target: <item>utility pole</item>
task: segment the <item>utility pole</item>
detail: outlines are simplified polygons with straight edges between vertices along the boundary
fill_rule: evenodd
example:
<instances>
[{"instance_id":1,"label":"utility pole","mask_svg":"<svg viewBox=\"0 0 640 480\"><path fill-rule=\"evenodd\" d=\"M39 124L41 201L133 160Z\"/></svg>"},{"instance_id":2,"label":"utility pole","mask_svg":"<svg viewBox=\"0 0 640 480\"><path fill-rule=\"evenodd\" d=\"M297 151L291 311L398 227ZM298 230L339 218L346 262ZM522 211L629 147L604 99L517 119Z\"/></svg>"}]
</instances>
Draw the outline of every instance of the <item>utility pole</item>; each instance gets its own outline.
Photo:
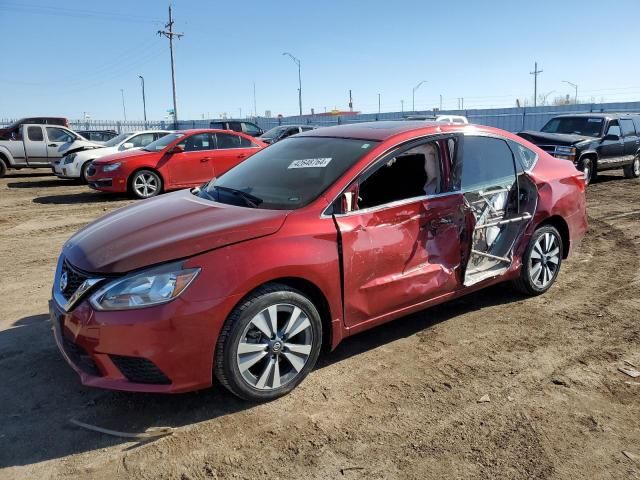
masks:
<instances>
[{"instance_id":1,"label":"utility pole","mask_svg":"<svg viewBox=\"0 0 640 480\"><path fill-rule=\"evenodd\" d=\"M126 116L126 111L124 95L124 90L120 88L122 100L123 114L124 119L125 123L127 119Z\"/></svg>"},{"instance_id":2,"label":"utility pole","mask_svg":"<svg viewBox=\"0 0 640 480\"><path fill-rule=\"evenodd\" d=\"M404 111L404 100L402 99L400 100L401 104L401 113L405 112Z\"/></svg>"},{"instance_id":3,"label":"utility pole","mask_svg":"<svg viewBox=\"0 0 640 480\"><path fill-rule=\"evenodd\" d=\"M561 82L569 84L570 86L574 87L575 91L575 98L574 103L577 104L578 94L578 88L577 84L567 81L564 80Z\"/></svg>"},{"instance_id":4,"label":"utility pole","mask_svg":"<svg viewBox=\"0 0 640 480\"><path fill-rule=\"evenodd\" d=\"M426 83L426 80L423 80L414 87L413 86L412 93L412 110L415 114L415 93L418 88L423 84Z\"/></svg>"},{"instance_id":5,"label":"utility pole","mask_svg":"<svg viewBox=\"0 0 640 480\"><path fill-rule=\"evenodd\" d=\"M353 110L353 106L352 91L353 90L349 89L349 108L352 113ZM325 111L326 113L326 109L325 107Z\"/></svg>"},{"instance_id":6,"label":"utility pole","mask_svg":"<svg viewBox=\"0 0 640 480\"><path fill-rule=\"evenodd\" d=\"M439 102L439 109L441 112L442 108L442 94L440 94L439 97L440 101Z\"/></svg>"},{"instance_id":7,"label":"utility pole","mask_svg":"<svg viewBox=\"0 0 640 480\"><path fill-rule=\"evenodd\" d=\"M142 89L143 108L144 122L145 128L147 128L147 122L146 107L145 86L144 78L142 75L138 75L141 81Z\"/></svg>"},{"instance_id":8,"label":"utility pole","mask_svg":"<svg viewBox=\"0 0 640 480\"><path fill-rule=\"evenodd\" d=\"M299 86L298 90L299 96L299 115L302 116L302 101L301 74L301 63L299 59L294 56L291 53L285 52L282 55L289 56L296 64L298 68L298 72Z\"/></svg>"},{"instance_id":9,"label":"utility pole","mask_svg":"<svg viewBox=\"0 0 640 480\"><path fill-rule=\"evenodd\" d=\"M538 70L537 60L534 65L534 71L529 73L534 76L534 107L538 106L537 105L537 78L540 73L543 73L543 70Z\"/></svg>"},{"instance_id":10,"label":"utility pole","mask_svg":"<svg viewBox=\"0 0 640 480\"><path fill-rule=\"evenodd\" d=\"M253 83L253 94L254 112L254 117L258 118L257 117L257 112L256 93L256 89L255 80Z\"/></svg>"},{"instance_id":11,"label":"utility pole","mask_svg":"<svg viewBox=\"0 0 640 480\"><path fill-rule=\"evenodd\" d=\"M242 108L239 108L239 117L241 120L242 116Z\"/></svg>"},{"instance_id":12,"label":"utility pole","mask_svg":"<svg viewBox=\"0 0 640 480\"><path fill-rule=\"evenodd\" d=\"M172 18L172 8L169 4L169 22L165 26L165 30L159 30L157 35L164 36L169 39L170 50L171 66L172 82L173 104L174 127L177 127L178 117L176 95L175 70L173 46L173 41L174 37L179 39L185 34L172 31L174 22Z\"/></svg>"},{"instance_id":13,"label":"utility pole","mask_svg":"<svg viewBox=\"0 0 640 480\"><path fill-rule=\"evenodd\" d=\"M382 94L378 93L378 114L382 113L381 112L381 95Z\"/></svg>"}]
</instances>

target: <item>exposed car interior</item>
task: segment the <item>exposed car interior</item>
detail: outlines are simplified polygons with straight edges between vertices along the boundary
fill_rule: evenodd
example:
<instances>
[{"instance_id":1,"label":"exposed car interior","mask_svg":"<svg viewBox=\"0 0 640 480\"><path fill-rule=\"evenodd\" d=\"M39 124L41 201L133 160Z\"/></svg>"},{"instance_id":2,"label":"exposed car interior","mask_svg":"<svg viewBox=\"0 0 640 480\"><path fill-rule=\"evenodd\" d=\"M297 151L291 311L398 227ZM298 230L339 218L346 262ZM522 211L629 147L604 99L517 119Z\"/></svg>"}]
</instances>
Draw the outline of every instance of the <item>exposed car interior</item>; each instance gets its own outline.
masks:
<instances>
[{"instance_id":1,"label":"exposed car interior","mask_svg":"<svg viewBox=\"0 0 640 480\"><path fill-rule=\"evenodd\" d=\"M427 195L437 194L441 192L441 156L437 142L428 142L405 151L394 157L367 177L359 186L358 209L364 209L405 199Z\"/></svg>"}]
</instances>

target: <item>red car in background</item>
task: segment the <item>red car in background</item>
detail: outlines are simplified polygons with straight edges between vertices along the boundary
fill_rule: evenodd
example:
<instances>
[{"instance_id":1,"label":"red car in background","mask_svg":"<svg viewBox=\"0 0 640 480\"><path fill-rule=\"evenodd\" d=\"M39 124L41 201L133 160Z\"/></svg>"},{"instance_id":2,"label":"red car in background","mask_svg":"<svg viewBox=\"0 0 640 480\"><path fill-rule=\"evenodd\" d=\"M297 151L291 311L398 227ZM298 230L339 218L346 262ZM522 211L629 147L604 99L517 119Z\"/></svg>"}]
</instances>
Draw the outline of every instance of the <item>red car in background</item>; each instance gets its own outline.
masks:
<instances>
[{"instance_id":1,"label":"red car in background","mask_svg":"<svg viewBox=\"0 0 640 480\"><path fill-rule=\"evenodd\" d=\"M422 309L509 280L526 295L546 293L558 277L562 261L575 249L587 228L584 178L571 162L555 158L518 136L488 127L419 122L374 122L325 128L302 133L271 145L200 189L184 190L122 208L88 225L67 241L59 257L52 294L51 318L58 347L86 385L119 390L155 392L179 392L211 386L214 376L236 395L249 400L270 400L291 391L311 371L323 346L334 349L343 338Z\"/></svg>"},{"instance_id":2,"label":"red car in background","mask_svg":"<svg viewBox=\"0 0 640 480\"><path fill-rule=\"evenodd\" d=\"M129 193L138 198L149 198L166 191L198 186L222 174L266 146L264 142L242 133L227 131L206 129L179 131L165 136L139 150L132 150L102 157L92 162L87 172L87 180L90 187L97 190L108 192Z\"/></svg>"}]
</instances>

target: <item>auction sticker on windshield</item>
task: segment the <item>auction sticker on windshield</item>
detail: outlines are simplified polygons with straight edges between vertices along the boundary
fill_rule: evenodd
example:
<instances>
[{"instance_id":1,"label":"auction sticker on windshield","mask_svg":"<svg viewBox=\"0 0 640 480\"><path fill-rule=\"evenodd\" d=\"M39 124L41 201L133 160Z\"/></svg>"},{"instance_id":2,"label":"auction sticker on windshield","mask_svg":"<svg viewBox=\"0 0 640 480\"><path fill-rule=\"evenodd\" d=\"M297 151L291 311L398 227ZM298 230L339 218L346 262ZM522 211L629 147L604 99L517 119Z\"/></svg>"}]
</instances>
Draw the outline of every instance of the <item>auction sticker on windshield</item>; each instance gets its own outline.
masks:
<instances>
[{"instance_id":1,"label":"auction sticker on windshield","mask_svg":"<svg viewBox=\"0 0 640 480\"><path fill-rule=\"evenodd\" d=\"M309 159L302 159L293 161L288 167L288 169L307 168L323 168L327 166L333 158L311 158Z\"/></svg>"}]
</instances>

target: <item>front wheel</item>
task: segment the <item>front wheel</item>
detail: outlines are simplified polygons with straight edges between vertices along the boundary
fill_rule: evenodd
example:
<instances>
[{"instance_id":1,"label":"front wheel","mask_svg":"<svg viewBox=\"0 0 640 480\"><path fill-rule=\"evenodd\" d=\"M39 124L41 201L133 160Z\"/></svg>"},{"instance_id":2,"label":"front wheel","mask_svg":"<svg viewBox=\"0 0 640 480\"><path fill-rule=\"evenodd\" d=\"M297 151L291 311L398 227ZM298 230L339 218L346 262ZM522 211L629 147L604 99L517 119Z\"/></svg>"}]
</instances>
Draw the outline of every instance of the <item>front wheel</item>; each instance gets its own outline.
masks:
<instances>
[{"instance_id":1,"label":"front wheel","mask_svg":"<svg viewBox=\"0 0 640 480\"><path fill-rule=\"evenodd\" d=\"M582 159L581 163L579 167L583 173L584 177L585 185L589 185L595 178L596 173L595 172L595 164L593 159L589 157L585 157L587 158Z\"/></svg>"},{"instance_id":2,"label":"front wheel","mask_svg":"<svg viewBox=\"0 0 640 480\"><path fill-rule=\"evenodd\" d=\"M132 194L137 198L144 199L152 197L158 194L162 191L162 181L159 175L155 172L151 170L141 170L134 173L130 181L130 189Z\"/></svg>"},{"instance_id":3,"label":"front wheel","mask_svg":"<svg viewBox=\"0 0 640 480\"><path fill-rule=\"evenodd\" d=\"M627 178L640 178L640 155L636 156L631 164L624 167L624 176Z\"/></svg>"},{"instance_id":4,"label":"front wheel","mask_svg":"<svg viewBox=\"0 0 640 480\"><path fill-rule=\"evenodd\" d=\"M92 164L92 163L91 159L82 165L81 169L80 178L80 182L84 184L87 184L88 171Z\"/></svg>"},{"instance_id":5,"label":"front wheel","mask_svg":"<svg viewBox=\"0 0 640 480\"><path fill-rule=\"evenodd\" d=\"M558 231L554 226L546 225L535 231L523 256L520 277L514 281L515 288L528 295L539 295L547 291L554 283L559 273L563 255L563 241Z\"/></svg>"},{"instance_id":6,"label":"front wheel","mask_svg":"<svg viewBox=\"0 0 640 480\"><path fill-rule=\"evenodd\" d=\"M0 160L0 178L4 177L7 171L7 167L3 159L1 157Z\"/></svg>"},{"instance_id":7,"label":"front wheel","mask_svg":"<svg viewBox=\"0 0 640 480\"><path fill-rule=\"evenodd\" d=\"M322 341L322 324L318 311L312 302L300 292L285 285L273 284L259 288L231 313L218 338L215 357L215 377L235 395L248 401L268 401L286 394L298 385L314 367L320 352Z\"/></svg>"}]
</instances>

